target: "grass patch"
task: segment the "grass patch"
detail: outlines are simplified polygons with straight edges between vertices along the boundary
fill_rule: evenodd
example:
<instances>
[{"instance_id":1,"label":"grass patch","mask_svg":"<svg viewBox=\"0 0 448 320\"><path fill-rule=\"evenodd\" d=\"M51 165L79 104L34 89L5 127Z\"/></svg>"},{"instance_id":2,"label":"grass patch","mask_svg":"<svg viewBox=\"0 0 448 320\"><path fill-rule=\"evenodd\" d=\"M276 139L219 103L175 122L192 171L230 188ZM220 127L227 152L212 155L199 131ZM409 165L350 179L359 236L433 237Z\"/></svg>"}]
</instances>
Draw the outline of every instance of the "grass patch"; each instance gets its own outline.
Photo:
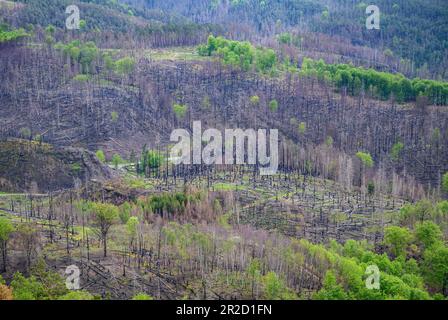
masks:
<instances>
[{"instance_id":1,"label":"grass patch","mask_svg":"<svg viewBox=\"0 0 448 320\"><path fill-rule=\"evenodd\" d=\"M178 60L189 61L203 61L210 60L210 57L200 56L197 52L196 48L192 47L177 47L173 48L165 49L149 50L145 51L145 56L152 59L157 61L170 60L174 61Z\"/></svg>"}]
</instances>

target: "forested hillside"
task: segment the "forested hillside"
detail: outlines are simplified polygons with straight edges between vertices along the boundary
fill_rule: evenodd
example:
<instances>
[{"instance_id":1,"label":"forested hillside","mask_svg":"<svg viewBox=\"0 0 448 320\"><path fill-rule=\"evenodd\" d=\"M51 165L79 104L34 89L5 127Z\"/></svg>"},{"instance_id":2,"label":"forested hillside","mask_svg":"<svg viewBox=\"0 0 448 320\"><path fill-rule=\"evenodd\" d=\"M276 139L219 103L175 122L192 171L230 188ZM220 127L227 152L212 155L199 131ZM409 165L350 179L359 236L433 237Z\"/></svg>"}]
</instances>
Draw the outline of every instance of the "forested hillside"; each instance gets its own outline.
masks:
<instances>
[{"instance_id":1,"label":"forested hillside","mask_svg":"<svg viewBox=\"0 0 448 320\"><path fill-rule=\"evenodd\" d=\"M342 300L446 300L448 296L448 43L448 4L441 0L375 1L381 12L380 29L367 30L365 9L369 3L355 0L82 0L0 1L0 300L217 299ZM278 149L269 148L270 158L277 149L278 169L273 175L261 174L264 163L249 163L250 138L242 142L244 164L176 164L171 133L180 128L194 137L197 122L205 129L278 130ZM79 28L68 30L66 7L75 4L80 14ZM66 283L67 267L78 270L80 287L73 291ZM369 286L369 271L381 274L378 287ZM208 139L199 136L199 145L205 148ZM239 158L233 148L228 159ZM227 144L214 149L224 153Z\"/></svg>"},{"instance_id":2,"label":"forested hillside","mask_svg":"<svg viewBox=\"0 0 448 320\"><path fill-rule=\"evenodd\" d=\"M194 21L203 22L219 21L230 26L228 30L238 37L249 37L253 35L272 36L288 30L299 32L303 30L314 33L315 38L322 34L346 38L352 45L368 46L387 53L390 58L397 58L402 65L410 64L414 74L424 77L432 76L446 78L448 44L446 39L448 14L448 5L445 1L403 0L388 1L384 0L374 1L381 11L381 30L373 31L365 29L365 10L370 3L359 0L319 0L315 1L281 0L239 0L235 1L219 0L192 0L170 1L150 0L146 1L128 1L143 4L150 8L162 8L167 12L175 12L190 18ZM329 43L338 38L330 38Z\"/></svg>"}]
</instances>

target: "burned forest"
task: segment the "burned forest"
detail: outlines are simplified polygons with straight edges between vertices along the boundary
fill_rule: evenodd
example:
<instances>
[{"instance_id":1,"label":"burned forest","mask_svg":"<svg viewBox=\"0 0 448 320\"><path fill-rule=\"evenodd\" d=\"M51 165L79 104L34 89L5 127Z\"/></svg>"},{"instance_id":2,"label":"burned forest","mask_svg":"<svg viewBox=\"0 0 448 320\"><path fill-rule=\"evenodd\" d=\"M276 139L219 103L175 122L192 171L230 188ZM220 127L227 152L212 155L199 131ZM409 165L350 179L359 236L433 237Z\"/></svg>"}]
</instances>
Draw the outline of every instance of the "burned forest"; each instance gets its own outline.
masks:
<instances>
[{"instance_id":1,"label":"burned forest","mask_svg":"<svg viewBox=\"0 0 448 320\"><path fill-rule=\"evenodd\" d=\"M0 300L448 300L448 4L438 0L376 0L369 4L356 0L113 0L0 0Z\"/></svg>"}]
</instances>

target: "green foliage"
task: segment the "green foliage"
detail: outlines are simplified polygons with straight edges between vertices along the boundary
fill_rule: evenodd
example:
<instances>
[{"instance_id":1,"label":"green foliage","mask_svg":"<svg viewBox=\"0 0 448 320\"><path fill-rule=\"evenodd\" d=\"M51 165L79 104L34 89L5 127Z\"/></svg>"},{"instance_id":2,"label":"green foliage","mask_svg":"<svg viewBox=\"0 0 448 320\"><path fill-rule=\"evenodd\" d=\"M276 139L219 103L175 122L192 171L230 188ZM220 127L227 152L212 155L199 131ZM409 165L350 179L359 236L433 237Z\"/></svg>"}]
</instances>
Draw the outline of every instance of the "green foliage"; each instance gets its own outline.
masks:
<instances>
[{"instance_id":1,"label":"green foliage","mask_svg":"<svg viewBox=\"0 0 448 320\"><path fill-rule=\"evenodd\" d=\"M86 29L87 24L85 20L81 19L80 18L79 25L80 29L82 30Z\"/></svg>"},{"instance_id":2,"label":"green foliage","mask_svg":"<svg viewBox=\"0 0 448 320\"><path fill-rule=\"evenodd\" d=\"M440 290L446 290L448 285L448 247L441 244L429 248L425 250L424 255L423 272L428 283ZM446 294L446 291L442 293Z\"/></svg>"},{"instance_id":3,"label":"green foliage","mask_svg":"<svg viewBox=\"0 0 448 320\"><path fill-rule=\"evenodd\" d=\"M123 163L123 160L119 154L114 154L112 158L112 164L114 165L115 169L118 169L118 166Z\"/></svg>"},{"instance_id":4,"label":"green foliage","mask_svg":"<svg viewBox=\"0 0 448 320\"><path fill-rule=\"evenodd\" d=\"M437 224L446 232L448 225L448 201L442 201L435 204L429 200L424 199L414 204L408 204L402 207L399 214L398 218L398 222L402 225L410 227L414 226L416 222L431 221L435 222Z\"/></svg>"},{"instance_id":5,"label":"green foliage","mask_svg":"<svg viewBox=\"0 0 448 320\"><path fill-rule=\"evenodd\" d=\"M160 153L152 150L149 150L147 154L147 161L150 168L156 168L160 167L162 163L164 158L163 157Z\"/></svg>"},{"instance_id":6,"label":"green foliage","mask_svg":"<svg viewBox=\"0 0 448 320\"><path fill-rule=\"evenodd\" d=\"M143 148L140 160L137 165L137 173L140 174L146 174L148 169L149 170L154 169L158 169L162 164L164 160L164 159L163 155L159 152L154 150L147 150Z\"/></svg>"},{"instance_id":7,"label":"green foliage","mask_svg":"<svg viewBox=\"0 0 448 320\"><path fill-rule=\"evenodd\" d=\"M131 213L132 207L130 203L128 202L124 202L119 208L119 217L122 223L125 224L129 221Z\"/></svg>"},{"instance_id":8,"label":"green foliage","mask_svg":"<svg viewBox=\"0 0 448 320\"><path fill-rule=\"evenodd\" d=\"M127 75L133 72L135 68L135 61L133 58L129 57L125 57L116 61L115 62L115 70L118 74L123 75Z\"/></svg>"},{"instance_id":9,"label":"green foliage","mask_svg":"<svg viewBox=\"0 0 448 320\"><path fill-rule=\"evenodd\" d=\"M370 181L367 186L367 190L369 195L372 196L375 192L375 184L371 181Z\"/></svg>"},{"instance_id":10,"label":"green foliage","mask_svg":"<svg viewBox=\"0 0 448 320\"><path fill-rule=\"evenodd\" d=\"M52 46L53 45L55 41L54 37L53 37L50 35L46 35L45 38L45 43L50 46Z\"/></svg>"},{"instance_id":11,"label":"green foliage","mask_svg":"<svg viewBox=\"0 0 448 320\"><path fill-rule=\"evenodd\" d=\"M448 172L446 172L442 177L442 188L444 192L448 193Z\"/></svg>"},{"instance_id":12,"label":"green foliage","mask_svg":"<svg viewBox=\"0 0 448 320\"><path fill-rule=\"evenodd\" d=\"M291 300L295 298L294 294L287 288L282 279L274 272L270 271L263 278L265 297L268 300Z\"/></svg>"},{"instance_id":13,"label":"green foliage","mask_svg":"<svg viewBox=\"0 0 448 320\"><path fill-rule=\"evenodd\" d=\"M100 229L101 234L104 236L106 235L111 225L114 224L119 215L119 209L115 206L111 204L105 203L92 203L91 206L92 212L93 210L94 226Z\"/></svg>"},{"instance_id":14,"label":"green foliage","mask_svg":"<svg viewBox=\"0 0 448 320\"><path fill-rule=\"evenodd\" d=\"M421 276L419 268L415 260L411 259L407 260L402 256L392 260L385 254L380 255L375 253L367 242L363 241L348 240L343 246L333 241L326 248L321 245L315 245L302 240L301 245L309 251L309 255L318 260L320 265L326 265L326 274L322 289L313 296L313 299L376 299L430 299L429 294L425 290L423 278ZM367 289L366 284L367 278L366 267L376 265L380 272L380 285L379 289Z\"/></svg>"},{"instance_id":15,"label":"green foliage","mask_svg":"<svg viewBox=\"0 0 448 320\"><path fill-rule=\"evenodd\" d=\"M271 112L276 112L278 109L278 104L277 100L273 99L275 100L271 100L269 104L269 108Z\"/></svg>"},{"instance_id":16,"label":"green foliage","mask_svg":"<svg viewBox=\"0 0 448 320\"><path fill-rule=\"evenodd\" d=\"M260 48L255 48L253 45L246 41L243 42L228 40L222 37L215 37L210 34L206 45L200 45L198 48L198 54L202 56L209 56L216 55L220 57L225 65L239 66L243 70L247 71L251 69L255 69L261 72L266 73L273 70L277 62L277 57L275 53L272 49Z\"/></svg>"},{"instance_id":17,"label":"green foliage","mask_svg":"<svg viewBox=\"0 0 448 320\"><path fill-rule=\"evenodd\" d=\"M165 217L165 214L181 214L189 202L193 203L200 199L200 193L193 195L189 195L185 193L179 192L173 194L169 193L158 195L153 196L148 198L145 204L146 210L150 210L152 212L160 215Z\"/></svg>"},{"instance_id":18,"label":"green foliage","mask_svg":"<svg viewBox=\"0 0 448 320\"><path fill-rule=\"evenodd\" d=\"M395 257L402 256L406 254L406 250L410 243L412 239L412 235L408 229L396 226L390 226L385 228L384 243L389 248L391 252Z\"/></svg>"},{"instance_id":19,"label":"green foliage","mask_svg":"<svg viewBox=\"0 0 448 320\"><path fill-rule=\"evenodd\" d=\"M326 273L322 289L312 296L314 300L348 300L348 296L341 285L337 284L335 273L331 270Z\"/></svg>"},{"instance_id":20,"label":"green foliage","mask_svg":"<svg viewBox=\"0 0 448 320\"><path fill-rule=\"evenodd\" d=\"M183 119L186 115L188 108L186 105L178 104L174 104L173 107L173 111L178 119Z\"/></svg>"},{"instance_id":21,"label":"green foliage","mask_svg":"<svg viewBox=\"0 0 448 320\"><path fill-rule=\"evenodd\" d=\"M11 235L14 230L14 227L10 220L4 217L0 217L0 250L3 262L0 272L4 272L6 271L7 257L7 249L8 241Z\"/></svg>"},{"instance_id":22,"label":"green foliage","mask_svg":"<svg viewBox=\"0 0 448 320\"><path fill-rule=\"evenodd\" d=\"M41 283L33 276L26 278L19 272L16 272L13 277L11 284L13 290L14 300L45 300L49 298L45 291L43 284Z\"/></svg>"},{"instance_id":23,"label":"green foliage","mask_svg":"<svg viewBox=\"0 0 448 320\"><path fill-rule=\"evenodd\" d=\"M103 54L103 60L105 64L107 70L111 71L115 70L115 63L110 54L105 53L107 54Z\"/></svg>"},{"instance_id":24,"label":"green foliage","mask_svg":"<svg viewBox=\"0 0 448 320\"><path fill-rule=\"evenodd\" d=\"M397 102L404 102L415 101L419 95L428 97L431 103L438 105L448 105L448 83L434 80L429 80L416 78L412 80L407 79L402 75L376 71L372 69L366 69L345 64L327 64L322 60L316 61L308 58L304 58L301 69L300 74L306 76L315 76L322 79L327 78L339 88L347 88L349 94L353 95L357 95L363 90L376 98L387 100L393 96Z\"/></svg>"},{"instance_id":25,"label":"green foliage","mask_svg":"<svg viewBox=\"0 0 448 320\"><path fill-rule=\"evenodd\" d=\"M369 168L373 167L374 163L374 162L370 154L369 153L361 152L362 151L358 152L357 151L356 155L364 166L368 168Z\"/></svg>"},{"instance_id":26,"label":"green foliage","mask_svg":"<svg viewBox=\"0 0 448 320\"><path fill-rule=\"evenodd\" d=\"M74 174L79 174L79 173L81 170L81 165L79 163L75 163L71 165L71 169Z\"/></svg>"},{"instance_id":27,"label":"green foliage","mask_svg":"<svg viewBox=\"0 0 448 320\"><path fill-rule=\"evenodd\" d=\"M100 162L105 163L106 160L104 152L101 150L97 150L95 154L96 154L96 156Z\"/></svg>"},{"instance_id":28,"label":"green foliage","mask_svg":"<svg viewBox=\"0 0 448 320\"><path fill-rule=\"evenodd\" d=\"M49 35L53 35L55 31L55 27L52 25L48 25L45 29L45 33Z\"/></svg>"},{"instance_id":29,"label":"green foliage","mask_svg":"<svg viewBox=\"0 0 448 320\"><path fill-rule=\"evenodd\" d=\"M423 244L426 249L437 243L440 243L442 239L442 233L438 225L431 221L423 221L425 222L420 222L416 224L415 229L415 236L418 241Z\"/></svg>"},{"instance_id":30,"label":"green foliage","mask_svg":"<svg viewBox=\"0 0 448 320\"><path fill-rule=\"evenodd\" d=\"M133 300L155 300L151 296L144 293L138 293L140 294L136 294L132 299Z\"/></svg>"},{"instance_id":31,"label":"green foliage","mask_svg":"<svg viewBox=\"0 0 448 320\"><path fill-rule=\"evenodd\" d=\"M279 35L277 37L278 42L281 44L293 45L297 47L300 47L302 40L299 36L291 34L292 33L284 32L286 33L282 33Z\"/></svg>"},{"instance_id":32,"label":"green foliage","mask_svg":"<svg viewBox=\"0 0 448 320\"><path fill-rule=\"evenodd\" d=\"M64 295L59 297L58 300L74 300L72 301L81 300L94 300L94 296L88 292L83 290L79 290L81 291L71 291L68 293Z\"/></svg>"},{"instance_id":33,"label":"green foliage","mask_svg":"<svg viewBox=\"0 0 448 320\"><path fill-rule=\"evenodd\" d=\"M246 270L246 272L250 277L252 280L253 281L260 281L261 279L261 263L259 259L252 259Z\"/></svg>"},{"instance_id":34,"label":"green foliage","mask_svg":"<svg viewBox=\"0 0 448 320\"><path fill-rule=\"evenodd\" d=\"M391 150L390 153L392 160L397 161L399 160L401 153L404 147L404 144L400 142L398 142L393 145Z\"/></svg>"},{"instance_id":35,"label":"green foliage","mask_svg":"<svg viewBox=\"0 0 448 320\"><path fill-rule=\"evenodd\" d=\"M85 74L79 74L77 75L72 79L78 82L85 83L83 82L88 82L90 79L89 75Z\"/></svg>"},{"instance_id":36,"label":"green foliage","mask_svg":"<svg viewBox=\"0 0 448 320\"><path fill-rule=\"evenodd\" d=\"M250 100L251 104L254 106L258 106L260 101L260 99L258 95L255 95L251 97Z\"/></svg>"},{"instance_id":37,"label":"green foliage","mask_svg":"<svg viewBox=\"0 0 448 320\"><path fill-rule=\"evenodd\" d=\"M119 117L117 112L116 111L112 111L114 112L111 112L111 118L112 122L115 122L113 123L117 122L118 118Z\"/></svg>"},{"instance_id":38,"label":"green foliage","mask_svg":"<svg viewBox=\"0 0 448 320\"><path fill-rule=\"evenodd\" d=\"M99 50L96 46L94 42L91 41L83 43L79 40L75 40L65 45L60 43L55 46L55 48L62 51L65 57L69 58L73 63L77 63L81 65L81 69L83 74L94 73L93 62L99 58Z\"/></svg>"},{"instance_id":39,"label":"green foliage","mask_svg":"<svg viewBox=\"0 0 448 320\"><path fill-rule=\"evenodd\" d=\"M21 29L10 30L8 26L6 25L0 24L0 43L13 42L24 38L29 36L29 35L24 29L20 28Z\"/></svg>"},{"instance_id":40,"label":"green foliage","mask_svg":"<svg viewBox=\"0 0 448 320\"><path fill-rule=\"evenodd\" d=\"M0 217L0 241L7 241L14 230L14 226L12 224L10 220L4 217Z\"/></svg>"},{"instance_id":41,"label":"green foliage","mask_svg":"<svg viewBox=\"0 0 448 320\"><path fill-rule=\"evenodd\" d=\"M43 140L43 137L39 134L37 134L33 137L33 141L40 142L44 141Z\"/></svg>"},{"instance_id":42,"label":"green foliage","mask_svg":"<svg viewBox=\"0 0 448 320\"><path fill-rule=\"evenodd\" d=\"M19 272L15 273L11 282L11 286L15 300L54 300L63 295L67 294L68 291L66 287L63 279L57 272L51 271L47 271L45 261L41 260L32 268L30 277L26 278Z\"/></svg>"},{"instance_id":43,"label":"green foliage","mask_svg":"<svg viewBox=\"0 0 448 320\"><path fill-rule=\"evenodd\" d=\"M306 123L304 122L300 122L299 127L298 125L298 130L301 135L303 135L306 131Z\"/></svg>"},{"instance_id":44,"label":"green foliage","mask_svg":"<svg viewBox=\"0 0 448 320\"><path fill-rule=\"evenodd\" d=\"M126 224L126 228L128 235L132 238L134 238L136 236L137 232L137 228L139 224L139 221L137 217L130 217L127 222Z\"/></svg>"},{"instance_id":45,"label":"green foliage","mask_svg":"<svg viewBox=\"0 0 448 320\"><path fill-rule=\"evenodd\" d=\"M31 271L31 275L35 277L43 286L46 294L51 299L55 299L55 298L66 294L68 290L66 287L64 280L60 274L48 268L44 260L41 257L36 264L32 267Z\"/></svg>"},{"instance_id":46,"label":"green foliage","mask_svg":"<svg viewBox=\"0 0 448 320\"><path fill-rule=\"evenodd\" d=\"M267 49L261 48L262 49L257 49L256 54L256 69L262 73L266 73L273 70L277 62L277 57L275 51L271 49Z\"/></svg>"}]
</instances>

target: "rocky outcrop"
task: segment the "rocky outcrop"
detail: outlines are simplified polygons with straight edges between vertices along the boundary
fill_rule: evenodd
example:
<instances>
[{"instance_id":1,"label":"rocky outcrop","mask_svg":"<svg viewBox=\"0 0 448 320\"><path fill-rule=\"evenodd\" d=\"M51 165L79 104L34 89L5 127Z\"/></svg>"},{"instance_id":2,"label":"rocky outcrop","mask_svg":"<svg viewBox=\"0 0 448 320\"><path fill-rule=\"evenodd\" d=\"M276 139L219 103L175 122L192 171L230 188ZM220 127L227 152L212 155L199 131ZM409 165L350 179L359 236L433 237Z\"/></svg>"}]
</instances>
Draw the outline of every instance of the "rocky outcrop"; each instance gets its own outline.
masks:
<instances>
[{"instance_id":1,"label":"rocky outcrop","mask_svg":"<svg viewBox=\"0 0 448 320\"><path fill-rule=\"evenodd\" d=\"M0 191L7 192L31 192L35 193L53 191L74 187L90 180L104 181L113 177L111 170L100 162L93 153L81 148L65 147L58 147L33 141L28 141L15 139L0 142Z\"/></svg>"}]
</instances>

